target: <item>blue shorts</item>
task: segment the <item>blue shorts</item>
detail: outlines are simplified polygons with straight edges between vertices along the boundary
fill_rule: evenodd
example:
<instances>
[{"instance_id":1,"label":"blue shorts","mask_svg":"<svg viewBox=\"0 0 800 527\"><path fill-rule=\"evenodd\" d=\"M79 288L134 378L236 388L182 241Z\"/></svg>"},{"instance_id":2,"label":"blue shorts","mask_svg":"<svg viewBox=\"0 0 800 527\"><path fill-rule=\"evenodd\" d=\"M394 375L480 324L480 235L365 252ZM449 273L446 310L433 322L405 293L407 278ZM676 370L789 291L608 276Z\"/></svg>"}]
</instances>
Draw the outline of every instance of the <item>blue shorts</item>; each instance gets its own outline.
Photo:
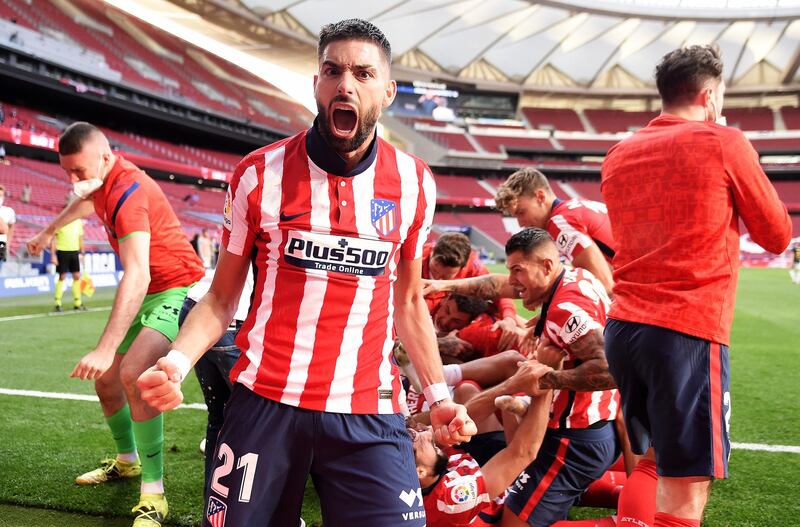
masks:
<instances>
[{"instance_id":1,"label":"blue shorts","mask_svg":"<svg viewBox=\"0 0 800 527\"><path fill-rule=\"evenodd\" d=\"M570 509L592 482L600 478L616 460L621 453L612 422L607 422L598 428L582 429L548 429L536 459L521 473L508 489L505 506L523 521L534 527L547 527L558 521L566 519Z\"/></svg>"},{"instance_id":2,"label":"blue shorts","mask_svg":"<svg viewBox=\"0 0 800 527\"><path fill-rule=\"evenodd\" d=\"M661 327L609 319L605 329L605 349L610 371L618 384L626 426L634 453L643 454L651 445L655 450L659 475L670 477L703 477L726 478L728 474L730 405L728 347Z\"/></svg>"},{"instance_id":3,"label":"blue shorts","mask_svg":"<svg viewBox=\"0 0 800 527\"><path fill-rule=\"evenodd\" d=\"M349 526L420 527L425 526L425 512L421 498L408 503L407 497L421 494L411 440L406 431L404 418L399 414L377 415L341 414L306 410L282 404L257 395L242 385L235 384L225 412L225 421L219 435L212 476L207 489L203 526L220 525L223 514L225 527L293 527L298 525L307 478L310 474L320 499L324 526L329 527Z\"/></svg>"}]
</instances>

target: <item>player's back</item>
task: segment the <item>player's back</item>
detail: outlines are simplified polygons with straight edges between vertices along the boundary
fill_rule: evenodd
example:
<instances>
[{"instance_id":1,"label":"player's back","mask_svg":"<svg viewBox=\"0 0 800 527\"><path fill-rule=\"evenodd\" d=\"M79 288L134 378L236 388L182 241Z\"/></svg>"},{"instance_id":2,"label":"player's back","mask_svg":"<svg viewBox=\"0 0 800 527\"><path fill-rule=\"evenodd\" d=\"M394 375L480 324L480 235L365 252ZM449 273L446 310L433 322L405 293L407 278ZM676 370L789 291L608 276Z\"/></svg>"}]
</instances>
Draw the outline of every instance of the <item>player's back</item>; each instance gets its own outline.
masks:
<instances>
[{"instance_id":1,"label":"player's back","mask_svg":"<svg viewBox=\"0 0 800 527\"><path fill-rule=\"evenodd\" d=\"M732 316L739 262L738 212L734 203L735 191L742 193L741 186L751 185L753 171L760 171L757 155L739 130L699 121L689 121L673 115L662 115L610 150L603 164L601 189L607 206L617 247L614 260L615 302L609 315L613 318L656 325L718 342L727 343Z\"/></svg>"}]
</instances>

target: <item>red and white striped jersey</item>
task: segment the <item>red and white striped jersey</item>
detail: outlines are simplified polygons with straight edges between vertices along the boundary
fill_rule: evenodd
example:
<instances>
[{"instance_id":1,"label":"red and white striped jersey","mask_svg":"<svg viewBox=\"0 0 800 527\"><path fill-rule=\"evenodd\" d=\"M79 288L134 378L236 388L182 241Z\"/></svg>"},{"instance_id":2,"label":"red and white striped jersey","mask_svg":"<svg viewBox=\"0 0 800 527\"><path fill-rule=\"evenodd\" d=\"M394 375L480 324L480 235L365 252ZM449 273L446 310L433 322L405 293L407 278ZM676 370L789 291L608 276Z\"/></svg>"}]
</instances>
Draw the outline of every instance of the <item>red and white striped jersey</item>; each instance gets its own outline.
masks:
<instances>
[{"instance_id":1,"label":"red and white striped jersey","mask_svg":"<svg viewBox=\"0 0 800 527\"><path fill-rule=\"evenodd\" d=\"M390 360L393 342L393 287L400 259L419 259L429 232L435 204L435 186L430 170L422 161L403 152L377 137L364 160L349 175L339 176L322 167L336 166L335 157L313 128L248 154L237 166L230 184L224 212L223 246L233 254L251 256L255 270L255 287L252 306L235 342L243 353L231 373L231 378L264 397L292 406L313 410L343 413L398 413L400 386L396 366Z\"/></svg>"},{"instance_id":2,"label":"red and white striped jersey","mask_svg":"<svg viewBox=\"0 0 800 527\"><path fill-rule=\"evenodd\" d=\"M610 302L604 288L589 271L582 269L566 269L549 303L544 328L544 335L553 343L562 349L565 354L564 370L576 367L579 363L570 350L570 345L593 330L603 330ZM586 428L599 421L613 420L616 416L619 405L619 397L616 389L590 392L580 392L564 390L554 390L549 423L549 428Z\"/></svg>"},{"instance_id":3,"label":"red and white striped jersey","mask_svg":"<svg viewBox=\"0 0 800 527\"><path fill-rule=\"evenodd\" d=\"M449 457L446 473L431 487L423 490L423 499L428 527L455 527L481 525L479 516L480 512L490 512L494 508L495 502L491 500L487 492L484 478L479 465L469 454L456 454Z\"/></svg>"},{"instance_id":4,"label":"red and white striped jersey","mask_svg":"<svg viewBox=\"0 0 800 527\"><path fill-rule=\"evenodd\" d=\"M610 264L614 254L615 245L605 203L585 200L571 199L566 201L557 200L553 206L551 215L546 225L546 229L555 241L561 255L570 262L594 242Z\"/></svg>"}]
</instances>

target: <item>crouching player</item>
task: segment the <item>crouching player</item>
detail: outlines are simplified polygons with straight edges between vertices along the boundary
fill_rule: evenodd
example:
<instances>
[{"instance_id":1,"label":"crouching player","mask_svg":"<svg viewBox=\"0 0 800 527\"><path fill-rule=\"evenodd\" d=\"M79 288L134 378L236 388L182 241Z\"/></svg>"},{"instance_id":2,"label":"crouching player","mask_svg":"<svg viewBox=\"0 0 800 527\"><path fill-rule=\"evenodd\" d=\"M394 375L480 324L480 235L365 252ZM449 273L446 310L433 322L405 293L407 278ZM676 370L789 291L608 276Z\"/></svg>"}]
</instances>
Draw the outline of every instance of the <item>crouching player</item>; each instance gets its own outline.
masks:
<instances>
[{"instance_id":1,"label":"crouching player","mask_svg":"<svg viewBox=\"0 0 800 527\"><path fill-rule=\"evenodd\" d=\"M559 370L532 359L521 367L533 370L539 380L525 390L535 396L545 390L553 393L547 432L537 457L520 475L510 490L501 525L505 527L533 526L544 527L566 518L570 508L593 481L599 479L620 455L613 424L619 405L619 398L605 358L602 333L609 301L604 288L587 270L566 270L561 263L555 243L545 230L530 227L512 236L506 245L508 277L492 275L447 283L446 290L491 299L501 297L521 298L529 310L541 306L541 313L534 330L535 337L544 337L539 348L557 348L564 362Z\"/></svg>"}]
</instances>

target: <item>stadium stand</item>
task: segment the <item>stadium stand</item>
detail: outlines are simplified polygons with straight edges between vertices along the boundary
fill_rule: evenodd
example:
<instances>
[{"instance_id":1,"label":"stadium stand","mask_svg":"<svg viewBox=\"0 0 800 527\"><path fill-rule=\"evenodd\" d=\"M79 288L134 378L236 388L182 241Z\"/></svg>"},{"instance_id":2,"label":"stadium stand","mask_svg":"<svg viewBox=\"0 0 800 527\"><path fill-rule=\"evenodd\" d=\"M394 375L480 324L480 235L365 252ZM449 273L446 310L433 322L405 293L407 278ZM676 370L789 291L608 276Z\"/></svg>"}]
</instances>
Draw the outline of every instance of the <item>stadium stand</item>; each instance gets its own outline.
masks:
<instances>
[{"instance_id":1,"label":"stadium stand","mask_svg":"<svg viewBox=\"0 0 800 527\"><path fill-rule=\"evenodd\" d=\"M762 107L753 107L751 108L724 108L723 114L726 118L728 126L734 126L742 130L751 131L775 131L775 117L773 112L770 108Z\"/></svg>"},{"instance_id":2,"label":"stadium stand","mask_svg":"<svg viewBox=\"0 0 800 527\"><path fill-rule=\"evenodd\" d=\"M583 113L592 124L595 130L600 133L607 133L624 132L637 129L646 126L648 122L657 116L659 112L633 111L628 111L609 109L586 109Z\"/></svg>"},{"instance_id":3,"label":"stadium stand","mask_svg":"<svg viewBox=\"0 0 800 527\"><path fill-rule=\"evenodd\" d=\"M476 197L493 198L493 194L486 188L479 183L477 178L469 176L445 175L436 175L435 177L437 188L437 195L441 196L464 197Z\"/></svg>"},{"instance_id":4,"label":"stadium stand","mask_svg":"<svg viewBox=\"0 0 800 527\"><path fill-rule=\"evenodd\" d=\"M574 110L565 108L542 108L526 107L521 109L525 118L532 127L542 129L549 129L567 131L586 131L586 130L579 116Z\"/></svg>"},{"instance_id":5,"label":"stadium stand","mask_svg":"<svg viewBox=\"0 0 800 527\"><path fill-rule=\"evenodd\" d=\"M796 107L791 107L785 106L780 109L781 115L787 130L800 130L800 108Z\"/></svg>"},{"instance_id":6,"label":"stadium stand","mask_svg":"<svg viewBox=\"0 0 800 527\"><path fill-rule=\"evenodd\" d=\"M427 129L420 129L419 132L436 143L448 149L464 152L476 152L475 148L470 142L463 130L457 129L442 129L442 131Z\"/></svg>"},{"instance_id":7,"label":"stadium stand","mask_svg":"<svg viewBox=\"0 0 800 527\"><path fill-rule=\"evenodd\" d=\"M261 79L210 55L200 49L178 41L160 30L111 7L89 0L62 0L55 2L44 0L1 0L0 39L16 41L17 47L41 57L110 80L119 82L219 113L257 122L274 129L289 133L303 129L310 121L310 112Z\"/></svg>"},{"instance_id":8,"label":"stadium stand","mask_svg":"<svg viewBox=\"0 0 800 527\"><path fill-rule=\"evenodd\" d=\"M475 139L487 152L500 153L507 153L509 149L516 151L543 152L551 151L555 149L553 144L548 137L534 136L535 132L510 130L504 130L494 129L490 136L488 131L481 131L475 130L471 133Z\"/></svg>"}]
</instances>

